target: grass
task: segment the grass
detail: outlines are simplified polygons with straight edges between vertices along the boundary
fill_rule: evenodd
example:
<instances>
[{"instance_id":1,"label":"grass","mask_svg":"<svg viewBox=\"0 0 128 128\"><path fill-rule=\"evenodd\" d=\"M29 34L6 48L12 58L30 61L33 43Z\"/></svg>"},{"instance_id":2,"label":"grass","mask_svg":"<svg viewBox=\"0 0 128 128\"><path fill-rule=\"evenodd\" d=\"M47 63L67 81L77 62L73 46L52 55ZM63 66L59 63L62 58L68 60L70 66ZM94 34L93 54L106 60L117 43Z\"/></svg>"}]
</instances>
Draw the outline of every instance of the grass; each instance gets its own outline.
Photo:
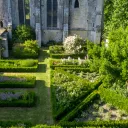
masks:
<instances>
[{"instance_id":1,"label":"grass","mask_svg":"<svg viewBox=\"0 0 128 128\"><path fill-rule=\"evenodd\" d=\"M41 49L40 53L39 62L38 72L36 73L25 73L28 75L35 75L36 77L37 82L36 83L36 88L30 90L35 90L36 93L38 97L37 106L32 108L22 108L10 107L6 107L0 108L0 120L18 120L31 121L34 125L37 124L45 124L52 125L54 122L53 123L51 103L50 96L50 74L49 57L48 50L46 49ZM24 73L18 73L21 74L26 74ZM20 89L16 89L14 90L18 90ZM5 73L8 74L10 73ZM10 74L12 74L11 72Z\"/></svg>"}]
</instances>

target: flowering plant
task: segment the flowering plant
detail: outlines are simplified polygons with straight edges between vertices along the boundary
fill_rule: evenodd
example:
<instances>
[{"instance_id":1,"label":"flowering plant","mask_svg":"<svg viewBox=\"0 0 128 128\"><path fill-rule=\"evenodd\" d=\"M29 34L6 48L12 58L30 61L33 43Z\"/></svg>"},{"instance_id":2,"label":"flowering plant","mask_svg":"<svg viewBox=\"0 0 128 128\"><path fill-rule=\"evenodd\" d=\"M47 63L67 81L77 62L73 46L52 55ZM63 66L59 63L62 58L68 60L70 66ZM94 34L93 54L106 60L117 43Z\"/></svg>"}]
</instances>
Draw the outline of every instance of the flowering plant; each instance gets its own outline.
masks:
<instances>
[{"instance_id":1,"label":"flowering plant","mask_svg":"<svg viewBox=\"0 0 128 128\"><path fill-rule=\"evenodd\" d=\"M79 36L77 35L73 35L75 36L71 36L67 37L63 43L63 45L65 52L69 54L69 53L72 54L77 54L81 52L82 45L84 44L84 40Z\"/></svg>"}]
</instances>

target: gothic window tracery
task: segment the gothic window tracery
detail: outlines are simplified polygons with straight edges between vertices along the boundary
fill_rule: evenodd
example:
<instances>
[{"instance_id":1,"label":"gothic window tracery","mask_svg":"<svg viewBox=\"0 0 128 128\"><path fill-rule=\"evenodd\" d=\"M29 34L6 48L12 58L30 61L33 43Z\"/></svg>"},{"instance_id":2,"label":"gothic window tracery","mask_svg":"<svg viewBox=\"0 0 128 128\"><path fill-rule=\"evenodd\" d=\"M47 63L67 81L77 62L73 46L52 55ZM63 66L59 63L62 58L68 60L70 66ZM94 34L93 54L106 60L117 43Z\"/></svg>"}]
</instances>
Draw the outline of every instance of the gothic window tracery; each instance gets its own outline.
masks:
<instances>
[{"instance_id":1,"label":"gothic window tracery","mask_svg":"<svg viewBox=\"0 0 128 128\"><path fill-rule=\"evenodd\" d=\"M58 7L57 0L47 0L47 27L57 27L57 9Z\"/></svg>"},{"instance_id":2,"label":"gothic window tracery","mask_svg":"<svg viewBox=\"0 0 128 128\"><path fill-rule=\"evenodd\" d=\"M79 8L79 1L77 0L75 0L75 3L74 8Z\"/></svg>"}]
</instances>

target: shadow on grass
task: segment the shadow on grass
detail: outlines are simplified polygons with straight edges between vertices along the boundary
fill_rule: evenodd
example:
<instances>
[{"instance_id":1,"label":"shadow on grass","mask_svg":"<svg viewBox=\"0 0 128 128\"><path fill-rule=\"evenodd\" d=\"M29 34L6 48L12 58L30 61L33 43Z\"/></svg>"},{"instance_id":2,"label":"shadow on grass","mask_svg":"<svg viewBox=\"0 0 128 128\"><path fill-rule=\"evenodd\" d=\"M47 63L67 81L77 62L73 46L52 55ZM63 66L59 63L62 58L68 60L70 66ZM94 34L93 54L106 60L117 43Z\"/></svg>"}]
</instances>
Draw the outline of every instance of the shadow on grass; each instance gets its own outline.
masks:
<instances>
[{"instance_id":1,"label":"shadow on grass","mask_svg":"<svg viewBox=\"0 0 128 128\"><path fill-rule=\"evenodd\" d=\"M39 62L41 62L48 58L49 58L49 54L47 53L48 47L46 48L41 48L39 56Z\"/></svg>"},{"instance_id":2,"label":"shadow on grass","mask_svg":"<svg viewBox=\"0 0 128 128\"><path fill-rule=\"evenodd\" d=\"M38 67L37 72L41 72L45 73L47 68L47 65L45 64L38 64Z\"/></svg>"}]
</instances>

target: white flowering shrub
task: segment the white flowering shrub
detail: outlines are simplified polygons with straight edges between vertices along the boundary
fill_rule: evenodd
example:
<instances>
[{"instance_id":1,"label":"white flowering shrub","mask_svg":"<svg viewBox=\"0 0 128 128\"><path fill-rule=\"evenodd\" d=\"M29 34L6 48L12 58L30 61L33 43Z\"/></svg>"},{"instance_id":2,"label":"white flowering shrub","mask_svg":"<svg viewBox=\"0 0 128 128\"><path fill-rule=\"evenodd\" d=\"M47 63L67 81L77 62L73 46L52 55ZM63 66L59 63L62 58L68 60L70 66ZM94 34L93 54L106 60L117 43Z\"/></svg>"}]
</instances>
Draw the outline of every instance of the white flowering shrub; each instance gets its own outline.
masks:
<instances>
[{"instance_id":1,"label":"white flowering shrub","mask_svg":"<svg viewBox=\"0 0 128 128\"><path fill-rule=\"evenodd\" d=\"M81 52L82 45L84 44L84 40L79 36L77 35L73 35L75 36L71 36L67 37L63 43L63 46L66 53L75 54L77 54Z\"/></svg>"}]
</instances>

